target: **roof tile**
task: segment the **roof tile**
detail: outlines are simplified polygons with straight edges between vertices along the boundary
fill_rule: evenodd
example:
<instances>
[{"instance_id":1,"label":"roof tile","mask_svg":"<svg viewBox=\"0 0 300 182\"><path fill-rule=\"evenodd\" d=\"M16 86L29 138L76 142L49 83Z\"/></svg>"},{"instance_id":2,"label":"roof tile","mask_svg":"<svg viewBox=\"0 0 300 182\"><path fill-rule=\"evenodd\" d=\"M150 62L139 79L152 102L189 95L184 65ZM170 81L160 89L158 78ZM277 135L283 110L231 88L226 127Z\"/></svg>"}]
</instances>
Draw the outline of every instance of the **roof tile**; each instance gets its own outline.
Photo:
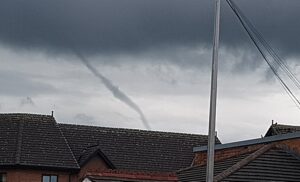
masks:
<instances>
[{"instance_id":1,"label":"roof tile","mask_svg":"<svg viewBox=\"0 0 300 182\"><path fill-rule=\"evenodd\" d=\"M3 166L13 165L49 167L72 169L78 169L79 167L76 160L72 157L73 155L66 142L63 135L61 133L55 120L52 116L31 114L0 114L0 139L4 139L0 144L1 151L0 152L0 165Z\"/></svg>"},{"instance_id":2,"label":"roof tile","mask_svg":"<svg viewBox=\"0 0 300 182\"><path fill-rule=\"evenodd\" d=\"M252 153L244 154L240 155L227 159L223 161L219 161L215 163L215 180L218 181L271 181L300 181L300 162L299 157L287 150L287 149L272 145L266 145L265 149L262 148ZM182 170L178 171L179 181L183 182L198 181L205 181L206 177L206 164L201 166L196 166L192 167ZM228 170L231 170L229 174L224 175L222 174ZM239 163L245 161L246 159L247 161L238 167ZM255 154L255 157L251 156ZM247 159L251 158L251 160L247 160Z\"/></svg>"},{"instance_id":3,"label":"roof tile","mask_svg":"<svg viewBox=\"0 0 300 182\"><path fill-rule=\"evenodd\" d=\"M90 146L98 145L114 166L118 169L143 170L152 171L174 171L184 167L190 166L194 156L192 151L193 147L207 144L207 136L177 133L165 132L149 131L130 129L110 128L90 126L77 125L63 124L59 124L77 160L79 159L83 151Z\"/></svg>"}]
</instances>

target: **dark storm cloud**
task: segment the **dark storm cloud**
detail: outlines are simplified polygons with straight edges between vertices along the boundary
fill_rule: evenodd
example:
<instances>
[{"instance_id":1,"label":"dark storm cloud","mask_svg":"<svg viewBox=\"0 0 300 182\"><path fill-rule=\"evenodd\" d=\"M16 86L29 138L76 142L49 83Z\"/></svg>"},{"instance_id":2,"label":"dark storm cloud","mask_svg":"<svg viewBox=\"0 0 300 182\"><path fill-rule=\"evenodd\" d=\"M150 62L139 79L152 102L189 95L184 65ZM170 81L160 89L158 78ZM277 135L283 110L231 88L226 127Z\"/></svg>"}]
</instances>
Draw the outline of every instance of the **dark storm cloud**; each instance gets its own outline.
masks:
<instances>
[{"instance_id":1,"label":"dark storm cloud","mask_svg":"<svg viewBox=\"0 0 300 182\"><path fill-rule=\"evenodd\" d=\"M68 51L74 44L81 52L90 54L99 53L134 52L163 47L203 45L210 47L212 38L213 6L213 0L97 0L0 0L0 40L3 44L28 49L43 49L63 53ZM300 4L298 0L283 1L279 0L237 0L236 2L268 40L284 53L297 53L300 46L300 40L297 36L300 29L300 21L298 21ZM235 48L251 44L226 3L222 0L222 13L221 38L222 46Z\"/></svg>"},{"instance_id":2,"label":"dark storm cloud","mask_svg":"<svg viewBox=\"0 0 300 182\"><path fill-rule=\"evenodd\" d=\"M184 2L177 0L158 1L146 0L118 0L114 1L108 0L76 0L50 1L30 0L28 1L1 1L0 7L0 20L1 24L0 35L2 42L23 47L44 48L51 48L64 51L75 44L83 51L90 52L124 51L140 49L162 45L178 44L189 44L194 42L196 34L196 39L200 39L199 33L207 33L206 27L212 27L205 24L211 22L206 20L209 16L206 10L210 7L208 1L201 2L194 0ZM203 23L200 25L198 20L194 18L199 16ZM203 36L202 39L212 39L207 36ZM206 11L199 11L201 9Z\"/></svg>"}]
</instances>

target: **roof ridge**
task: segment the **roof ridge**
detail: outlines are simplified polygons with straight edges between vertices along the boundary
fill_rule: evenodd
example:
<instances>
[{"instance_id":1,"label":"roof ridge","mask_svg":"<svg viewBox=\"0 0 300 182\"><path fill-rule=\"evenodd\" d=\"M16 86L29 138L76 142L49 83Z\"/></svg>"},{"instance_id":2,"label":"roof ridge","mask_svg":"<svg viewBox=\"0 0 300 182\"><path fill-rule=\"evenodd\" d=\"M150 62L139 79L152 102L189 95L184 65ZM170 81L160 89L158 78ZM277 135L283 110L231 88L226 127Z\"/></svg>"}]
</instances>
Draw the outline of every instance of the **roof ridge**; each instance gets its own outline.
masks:
<instances>
[{"instance_id":1,"label":"roof ridge","mask_svg":"<svg viewBox=\"0 0 300 182\"><path fill-rule=\"evenodd\" d=\"M232 166L228 168L222 172L215 176L214 177L214 182L216 182L220 181L226 177L230 175L240 169L244 166L246 165L261 155L271 149L274 145L275 144L267 144L253 153L246 157L240 161L236 163Z\"/></svg>"},{"instance_id":2,"label":"roof ridge","mask_svg":"<svg viewBox=\"0 0 300 182\"><path fill-rule=\"evenodd\" d=\"M23 130L24 126L24 121L21 120L19 123L18 130L18 137L17 144L16 155L15 162L16 164L20 164L20 161L22 146Z\"/></svg>"},{"instance_id":3,"label":"roof ridge","mask_svg":"<svg viewBox=\"0 0 300 182\"><path fill-rule=\"evenodd\" d=\"M296 127L300 127L299 125L295 125L283 124L277 123L273 125L276 126L284 126L291 127L289 126Z\"/></svg>"},{"instance_id":4,"label":"roof ridge","mask_svg":"<svg viewBox=\"0 0 300 182\"><path fill-rule=\"evenodd\" d=\"M196 134L180 132L163 131L151 130L138 129L130 128L126 128L112 127L108 127L92 125L75 124L67 123L57 123L60 125L77 126L89 127L93 127L107 129L114 129L127 130L139 132L152 133L163 133L174 134L187 135L192 136L190 135L196 136L200 136L207 137L207 135L200 134Z\"/></svg>"},{"instance_id":5,"label":"roof ridge","mask_svg":"<svg viewBox=\"0 0 300 182\"><path fill-rule=\"evenodd\" d=\"M55 122L55 125L58 129L66 144L66 145L70 152L74 161L75 161L77 167L80 168L80 167L76 158L75 157L73 152L70 146L69 145L69 144L60 127L58 123L56 121L54 117L53 118Z\"/></svg>"},{"instance_id":6,"label":"roof ridge","mask_svg":"<svg viewBox=\"0 0 300 182\"><path fill-rule=\"evenodd\" d=\"M17 115L21 116L19 115L28 116L42 116L51 117L52 115L43 114L39 114L35 113L34 114L30 113L0 113L0 117L1 115L5 116L4 115L10 116Z\"/></svg>"}]
</instances>

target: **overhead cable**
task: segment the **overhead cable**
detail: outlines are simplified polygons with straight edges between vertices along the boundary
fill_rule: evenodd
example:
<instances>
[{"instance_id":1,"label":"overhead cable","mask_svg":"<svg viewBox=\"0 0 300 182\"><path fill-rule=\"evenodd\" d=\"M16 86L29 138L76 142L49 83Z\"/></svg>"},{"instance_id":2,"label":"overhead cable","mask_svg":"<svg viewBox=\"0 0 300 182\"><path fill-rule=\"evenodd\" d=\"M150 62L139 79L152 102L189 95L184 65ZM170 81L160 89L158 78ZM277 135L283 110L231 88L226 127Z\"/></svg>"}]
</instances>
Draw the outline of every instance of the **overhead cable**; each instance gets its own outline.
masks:
<instances>
[{"instance_id":1,"label":"overhead cable","mask_svg":"<svg viewBox=\"0 0 300 182\"><path fill-rule=\"evenodd\" d=\"M284 81L279 74L277 70L277 66L281 68L292 81L296 86L299 90L300 88L300 83L298 79L296 77L290 70L287 65L276 53L260 34L246 17L246 16L242 14L242 13L237 6L232 0L226 0L226 1L233 11L244 28L257 49L258 49L260 53L280 83L283 87L286 92L300 110L300 103L298 99L293 93L286 83ZM270 56L274 59L275 63L269 60L267 55L264 50L264 49L268 52Z\"/></svg>"},{"instance_id":2,"label":"overhead cable","mask_svg":"<svg viewBox=\"0 0 300 182\"><path fill-rule=\"evenodd\" d=\"M274 50L263 37L261 33L257 30L249 20L243 13L235 3L231 0L229 0L229 4L231 8L234 8L241 18L252 32L253 32L255 36L258 40L263 46L274 60L278 65L277 66L281 68L294 84L299 90L300 88L300 82L297 78L292 72L289 68L285 61L281 59L278 55Z\"/></svg>"}]
</instances>

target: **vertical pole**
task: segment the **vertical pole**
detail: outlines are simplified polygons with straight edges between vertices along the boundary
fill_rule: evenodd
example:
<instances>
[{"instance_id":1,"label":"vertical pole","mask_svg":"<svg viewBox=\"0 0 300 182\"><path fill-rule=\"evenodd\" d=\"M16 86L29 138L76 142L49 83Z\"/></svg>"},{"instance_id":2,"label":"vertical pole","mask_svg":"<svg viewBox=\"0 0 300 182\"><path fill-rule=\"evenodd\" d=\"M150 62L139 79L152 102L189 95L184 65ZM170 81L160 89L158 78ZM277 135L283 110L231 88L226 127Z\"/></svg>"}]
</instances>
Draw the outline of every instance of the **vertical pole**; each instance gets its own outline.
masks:
<instances>
[{"instance_id":1,"label":"vertical pole","mask_svg":"<svg viewBox=\"0 0 300 182\"><path fill-rule=\"evenodd\" d=\"M220 18L220 0L214 0L215 2L215 10L214 29L213 46L212 67L211 84L210 103L209 124L208 144L207 159L207 161L206 182L213 182L214 172L214 155L215 137L215 133L216 113L216 109L217 89L217 85L218 63L218 56L219 40Z\"/></svg>"}]
</instances>

